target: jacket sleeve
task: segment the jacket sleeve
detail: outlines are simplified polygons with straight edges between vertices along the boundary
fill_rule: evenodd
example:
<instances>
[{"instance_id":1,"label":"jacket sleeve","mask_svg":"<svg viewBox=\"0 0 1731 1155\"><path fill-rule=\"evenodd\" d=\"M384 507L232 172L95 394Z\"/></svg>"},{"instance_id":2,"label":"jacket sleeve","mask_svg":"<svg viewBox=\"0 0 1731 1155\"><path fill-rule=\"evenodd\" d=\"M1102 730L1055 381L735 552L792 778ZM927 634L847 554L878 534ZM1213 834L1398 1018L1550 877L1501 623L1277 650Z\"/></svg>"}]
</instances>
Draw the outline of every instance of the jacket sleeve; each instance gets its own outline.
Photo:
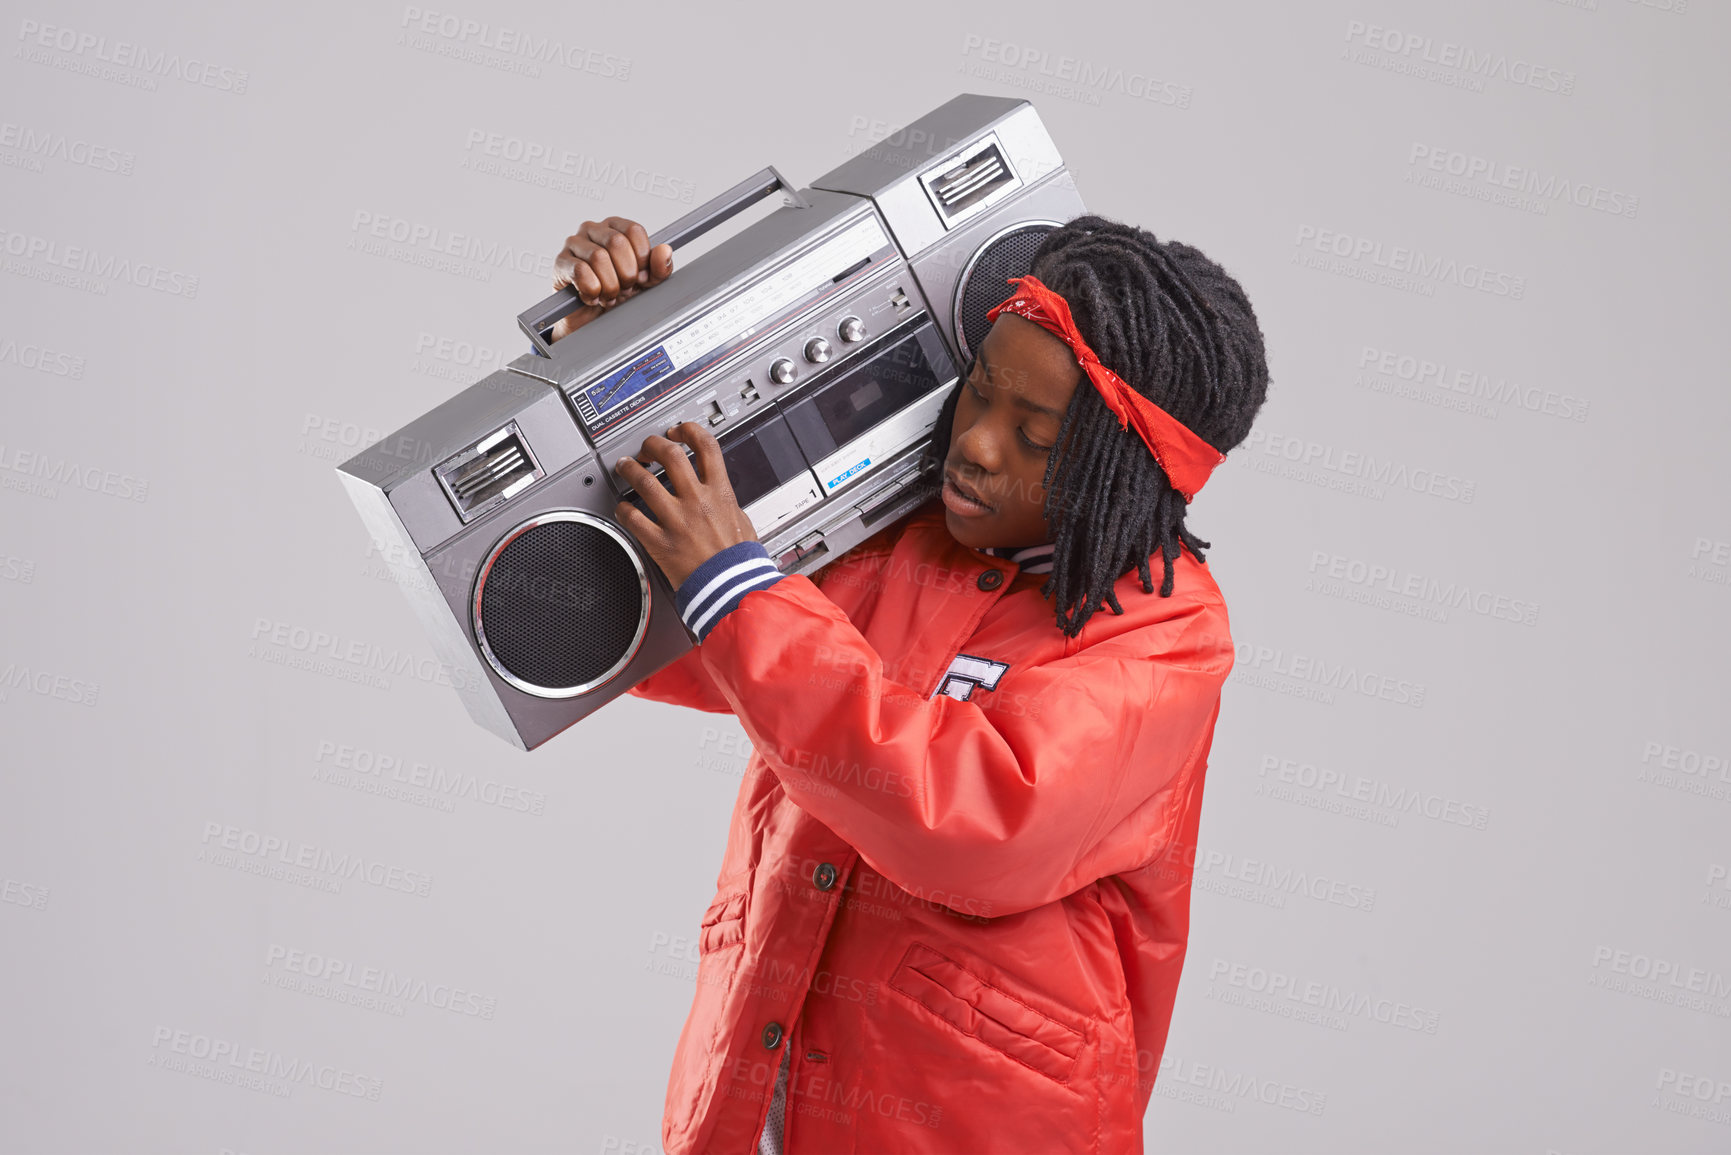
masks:
<instances>
[{"instance_id":1,"label":"jacket sleeve","mask_svg":"<svg viewBox=\"0 0 1731 1155\"><path fill-rule=\"evenodd\" d=\"M626 692L633 696L709 712L732 713L732 707L701 662L700 648L695 647L656 673L641 681Z\"/></svg>"},{"instance_id":2,"label":"jacket sleeve","mask_svg":"<svg viewBox=\"0 0 1731 1155\"><path fill-rule=\"evenodd\" d=\"M732 707L701 661L701 642L720 619L737 607L744 593L773 584L783 577L758 541L747 541L717 552L687 578L676 592L675 606L688 630L697 636L699 645L627 691L634 696L711 712L732 713Z\"/></svg>"},{"instance_id":3,"label":"jacket sleeve","mask_svg":"<svg viewBox=\"0 0 1731 1155\"><path fill-rule=\"evenodd\" d=\"M871 866L904 890L964 912L996 917L1037 907L1155 858L1175 835L1179 808L1171 802L1187 788L1186 772L1204 758L1233 654L1223 603L1172 601L1172 615L1044 665L1019 670L1007 685L965 701L895 682L885 675L882 659L844 614L801 575L743 594L736 607L716 622L700 654L704 666L792 800L857 849ZM1013 686L1016 698L992 697Z\"/></svg>"}]
</instances>

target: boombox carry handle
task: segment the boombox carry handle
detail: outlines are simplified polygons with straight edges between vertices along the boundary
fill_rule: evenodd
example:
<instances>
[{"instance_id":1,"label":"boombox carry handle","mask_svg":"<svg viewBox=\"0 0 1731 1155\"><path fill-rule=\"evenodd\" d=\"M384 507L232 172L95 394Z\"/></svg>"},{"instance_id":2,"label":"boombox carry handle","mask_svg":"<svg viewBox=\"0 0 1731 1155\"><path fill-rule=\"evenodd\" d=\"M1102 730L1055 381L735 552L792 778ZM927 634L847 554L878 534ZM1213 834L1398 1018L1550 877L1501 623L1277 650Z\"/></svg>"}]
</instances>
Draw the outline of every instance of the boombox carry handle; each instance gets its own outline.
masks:
<instances>
[{"instance_id":1,"label":"boombox carry handle","mask_svg":"<svg viewBox=\"0 0 1731 1155\"><path fill-rule=\"evenodd\" d=\"M768 166L650 236L650 248L665 243L675 248L698 237L779 189L786 192L795 206L810 206L773 166ZM518 316L518 323L540 356L551 357L550 336L553 325L584 304L574 286L566 286Z\"/></svg>"}]
</instances>

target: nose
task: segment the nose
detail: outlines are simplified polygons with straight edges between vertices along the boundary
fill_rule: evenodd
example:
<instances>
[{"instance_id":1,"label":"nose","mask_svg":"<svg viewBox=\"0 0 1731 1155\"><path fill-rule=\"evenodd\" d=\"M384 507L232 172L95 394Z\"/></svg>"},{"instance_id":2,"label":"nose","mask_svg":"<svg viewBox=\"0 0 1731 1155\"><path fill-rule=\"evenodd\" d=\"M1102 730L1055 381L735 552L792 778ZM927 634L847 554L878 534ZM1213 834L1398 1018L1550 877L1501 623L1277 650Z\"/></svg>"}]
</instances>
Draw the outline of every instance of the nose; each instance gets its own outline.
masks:
<instances>
[{"instance_id":1,"label":"nose","mask_svg":"<svg viewBox=\"0 0 1731 1155\"><path fill-rule=\"evenodd\" d=\"M1002 467L1002 455L995 435L983 418L977 416L972 424L955 432L954 443L959 457L975 467L981 473L994 476Z\"/></svg>"}]
</instances>

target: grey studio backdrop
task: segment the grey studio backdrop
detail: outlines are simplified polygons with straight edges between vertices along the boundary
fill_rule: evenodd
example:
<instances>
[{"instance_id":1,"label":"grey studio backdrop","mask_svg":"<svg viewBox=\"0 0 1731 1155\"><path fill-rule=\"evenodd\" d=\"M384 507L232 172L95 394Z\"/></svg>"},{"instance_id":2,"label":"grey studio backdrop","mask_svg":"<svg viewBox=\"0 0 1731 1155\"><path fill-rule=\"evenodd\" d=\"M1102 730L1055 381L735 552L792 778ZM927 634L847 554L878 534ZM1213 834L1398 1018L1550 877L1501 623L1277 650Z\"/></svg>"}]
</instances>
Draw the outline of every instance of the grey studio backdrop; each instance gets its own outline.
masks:
<instances>
[{"instance_id":1,"label":"grey studio backdrop","mask_svg":"<svg viewBox=\"0 0 1731 1155\"><path fill-rule=\"evenodd\" d=\"M618 212L655 228L768 163L801 185L962 90L1034 100L1092 209L1201 246L1244 282L1265 327L1274 387L1254 432L1192 507L1239 644L1210 761L1187 968L1146 1125L1150 1152L1731 1151L1731 726L1726 717L1731 560L1725 359L1726 8L1697 0L1000 4L875 11L805 5L7 5L0 85L0 761L0 1147L11 1152L656 1152L671 1052L695 989L696 944L750 747L735 719L624 698L530 755L471 724L337 480L333 466L526 349L512 318L548 291L552 255L580 221Z\"/></svg>"}]
</instances>

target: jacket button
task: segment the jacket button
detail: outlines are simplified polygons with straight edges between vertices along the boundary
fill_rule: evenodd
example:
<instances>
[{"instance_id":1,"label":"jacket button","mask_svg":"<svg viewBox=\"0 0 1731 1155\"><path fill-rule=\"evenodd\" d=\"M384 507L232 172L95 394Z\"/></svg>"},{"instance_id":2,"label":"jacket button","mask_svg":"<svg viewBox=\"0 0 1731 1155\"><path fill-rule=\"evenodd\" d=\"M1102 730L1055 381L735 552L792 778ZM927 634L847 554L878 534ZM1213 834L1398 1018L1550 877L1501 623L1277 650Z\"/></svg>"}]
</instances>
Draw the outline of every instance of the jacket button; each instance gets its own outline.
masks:
<instances>
[{"instance_id":1,"label":"jacket button","mask_svg":"<svg viewBox=\"0 0 1731 1155\"><path fill-rule=\"evenodd\" d=\"M993 591L1001 585L1004 577L1002 571L995 569L989 569L980 574L977 580L977 588L983 591Z\"/></svg>"},{"instance_id":2,"label":"jacket button","mask_svg":"<svg viewBox=\"0 0 1731 1155\"><path fill-rule=\"evenodd\" d=\"M783 1031L782 1025L773 1021L765 1026L762 1033L762 1043L766 1049L773 1049L777 1047L782 1039Z\"/></svg>"},{"instance_id":3,"label":"jacket button","mask_svg":"<svg viewBox=\"0 0 1731 1155\"><path fill-rule=\"evenodd\" d=\"M837 871L833 864L825 862L816 867L813 876L813 883L821 891L829 891L835 884L837 877Z\"/></svg>"}]
</instances>

